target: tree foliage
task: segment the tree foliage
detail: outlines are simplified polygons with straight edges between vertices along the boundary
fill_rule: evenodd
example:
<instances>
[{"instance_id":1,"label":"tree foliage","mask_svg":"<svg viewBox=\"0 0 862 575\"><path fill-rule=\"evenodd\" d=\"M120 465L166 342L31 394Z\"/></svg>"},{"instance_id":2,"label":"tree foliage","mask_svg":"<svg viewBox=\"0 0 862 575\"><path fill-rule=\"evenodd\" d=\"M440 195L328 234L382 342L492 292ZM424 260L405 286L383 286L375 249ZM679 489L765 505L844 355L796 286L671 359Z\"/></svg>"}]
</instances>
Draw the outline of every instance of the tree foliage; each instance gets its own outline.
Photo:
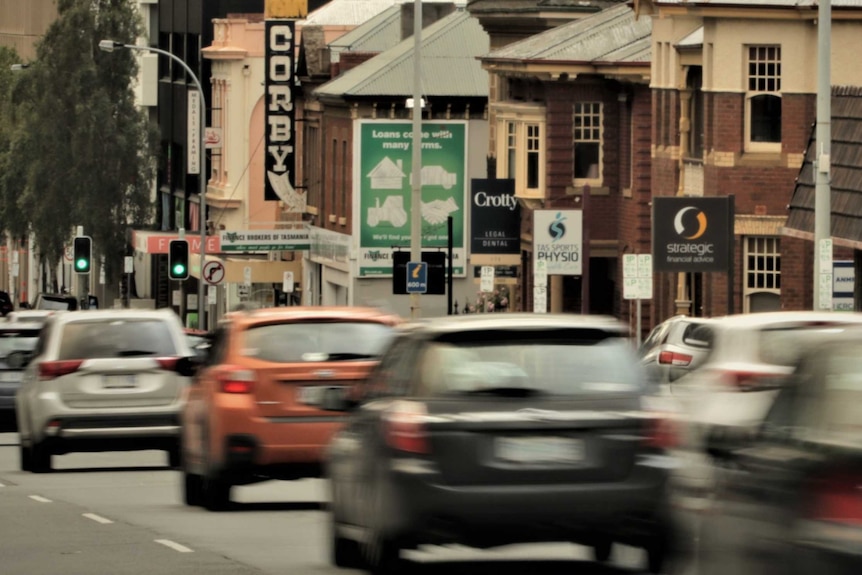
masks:
<instances>
[{"instance_id":1,"label":"tree foliage","mask_svg":"<svg viewBox=\"0 0 862 575\"><path fill-rule=\"evenodd\" d=\"M134 45L142 30L134 0L58 0L58 16L37 47L37 58L16 75L12 97L15 120L10 143L5 153L0 148L0 165L10 168L0 173L0 228L18 236L32 231L40 256L52 264L59 262L78 225L93 239L95 255L104 255L107 276L118 279L126 249L126 229L150 224L152 217L151 185L154 180L158 130L135 104L133 86L138 70L133 50L104 53L97 47L104 38Z\"/></svg>"}]
</instances>

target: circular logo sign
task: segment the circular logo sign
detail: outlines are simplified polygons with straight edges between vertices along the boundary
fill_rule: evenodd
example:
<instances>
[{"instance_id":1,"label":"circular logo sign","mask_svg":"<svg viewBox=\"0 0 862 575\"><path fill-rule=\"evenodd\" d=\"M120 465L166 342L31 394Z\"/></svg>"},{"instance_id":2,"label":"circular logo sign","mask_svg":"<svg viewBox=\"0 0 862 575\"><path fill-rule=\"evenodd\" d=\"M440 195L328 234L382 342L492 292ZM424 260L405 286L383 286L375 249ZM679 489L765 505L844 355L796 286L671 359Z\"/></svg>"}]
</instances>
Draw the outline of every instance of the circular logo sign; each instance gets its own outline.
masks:
<instances>
[{"instance_id":1,"label":"circular logo sign","mask_svg":"<svg viewBox=\"0 0 862 575\"><path fill-rule=\"evenodd\" d=\"M205 282L211 285L220 285L225 280L225 269L223 263L215 261L210 261L205 264L203 268L203 278Z\"/></svg>"}]
</instances>

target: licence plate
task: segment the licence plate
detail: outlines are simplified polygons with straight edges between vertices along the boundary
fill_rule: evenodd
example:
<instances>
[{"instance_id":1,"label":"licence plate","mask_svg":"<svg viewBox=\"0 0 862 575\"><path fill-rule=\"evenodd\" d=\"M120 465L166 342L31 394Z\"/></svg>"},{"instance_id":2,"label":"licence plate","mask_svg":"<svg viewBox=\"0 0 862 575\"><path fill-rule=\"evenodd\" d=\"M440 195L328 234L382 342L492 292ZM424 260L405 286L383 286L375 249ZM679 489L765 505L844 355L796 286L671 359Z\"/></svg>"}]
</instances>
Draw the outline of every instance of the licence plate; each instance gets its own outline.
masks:
<instances>
[{"instance_id":1,"label":"licence plate","mask_svg":"<svg viewBox=\"0 0 862 575\"><path fill-rule=\"evenodd\" d=\"M318 406L322 404L325 391L329 389L337 389L343 393L345 388L338 386L302 386L297 388L297 401L301 404Z\"/></svg>"},{"instance_id":2,"label":"licence plate","mask_svg":"<svg viewBox=\"0 0 862 575\"><path fill-rule=\"evenodd\" d=\"M103 388L108 389L133 389L137 387L136 374L120 374L118 375L107 375L103 376Z\"/></svg>"},{"instance_id":3,"label":"licence plate","mask_svg":"<svg viewBox=\"0 0 862 575\"><path fill-rule=\"evenodd\" d=\"M583 440L562 437L502 437L495 440L495 454L498 459L509 462L520 463L549 463L570 464L583 462L585 455L584 444Z\"/></svg>"}]
</instances>

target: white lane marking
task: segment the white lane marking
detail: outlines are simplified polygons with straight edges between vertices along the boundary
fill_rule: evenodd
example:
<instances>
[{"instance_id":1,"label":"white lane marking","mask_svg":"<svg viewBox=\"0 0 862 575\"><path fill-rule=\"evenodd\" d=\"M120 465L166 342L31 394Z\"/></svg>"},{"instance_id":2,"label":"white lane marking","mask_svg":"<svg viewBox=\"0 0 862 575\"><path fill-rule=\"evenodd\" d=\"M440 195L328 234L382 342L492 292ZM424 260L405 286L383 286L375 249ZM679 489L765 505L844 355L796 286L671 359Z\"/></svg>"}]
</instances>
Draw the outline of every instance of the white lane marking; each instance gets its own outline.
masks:
<instances>
[{"instance_id":1,"label":"white lane marking","mask_svg":"<svg viewBox=\"0 0 862 575\"><path fill-rule=\"evenodd\" d=\"M157 543L161 544L177 551L181 553L190 553L194 551L187 547L172 541L164 539L159 539L157 540L153 540Z\"/></svg>"},{"instance_id":2,"label":"white lane marking","mask_svg":"<svg viewBox=\"0 0 862 575\"><path fill-rule=\"evenodd\" d=\"M102 524L112 524L113 522L112 520L105 518L93 513L84 513L83 516L87 518Z\"/></svg>"},{"instance_id":3,"label":"white lane marking","mask_svg":"<svg viewBox=\"0 0 862 575\"><path fill-rule=\"evenodd\" d=\"M35 501L43 503L49 503L53 502L51 500L41 496L37 495L31 495L28 497Z\"/></svg>"}]
</instances>

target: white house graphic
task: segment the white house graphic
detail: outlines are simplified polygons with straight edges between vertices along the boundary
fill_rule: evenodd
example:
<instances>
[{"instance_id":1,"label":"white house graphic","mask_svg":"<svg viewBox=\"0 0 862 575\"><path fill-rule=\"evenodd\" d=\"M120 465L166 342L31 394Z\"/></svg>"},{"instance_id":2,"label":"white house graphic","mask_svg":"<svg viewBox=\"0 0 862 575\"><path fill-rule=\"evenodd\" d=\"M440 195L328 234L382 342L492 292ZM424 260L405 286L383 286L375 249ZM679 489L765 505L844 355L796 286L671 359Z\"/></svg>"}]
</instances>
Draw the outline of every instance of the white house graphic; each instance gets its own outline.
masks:
<instances>
[{"instance_id":1,"label":"white house graphic","mask_svg":"<svg viewBox=\"0 0 862 575\"><path fill-rule=\"evenodd\" d=\"M403 185L403 181L406 176L402 168L402 160L393 161L387 156L382 159L367 175L370 180L370 185L371 189L402 189Z\"/></svg>"},{"instance_id":2,"label":"white house graphic","mask_svg":"<svg viewBox=\"0 0 862 575\"><path fill-rule=\"evenodd\" d=\"M421 182L422 186L441 186L445 189L451 189L457 182L457 174L448 172L443 166L435 165L431 166L423 166L421 169ZM413 176L411 173L410 178L410 184L413 185Z\"/></svg>"}]
</instances>

